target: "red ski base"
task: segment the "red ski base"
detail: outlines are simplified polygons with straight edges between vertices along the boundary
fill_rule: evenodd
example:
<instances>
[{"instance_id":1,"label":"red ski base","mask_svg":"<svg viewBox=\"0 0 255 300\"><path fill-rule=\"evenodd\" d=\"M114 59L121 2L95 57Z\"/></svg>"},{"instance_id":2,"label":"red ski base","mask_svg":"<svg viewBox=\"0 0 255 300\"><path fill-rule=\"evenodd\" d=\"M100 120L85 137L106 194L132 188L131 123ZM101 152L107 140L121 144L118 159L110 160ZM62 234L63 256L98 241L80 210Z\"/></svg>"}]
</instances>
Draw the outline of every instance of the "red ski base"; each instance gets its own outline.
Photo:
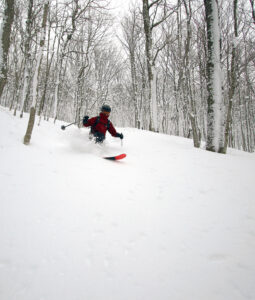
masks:
<instances>
[{"instance_id":1,"label":"red ski base","mask_svg":"<svg viewBox=\"0 0 255 300\"><path fill-rule=\"evenodd\" d=\"M112 160L120 160L126 157L126 154L120 154L120 155L109 157L104 157L105 159Z\"/></svg>"}]
</instances>

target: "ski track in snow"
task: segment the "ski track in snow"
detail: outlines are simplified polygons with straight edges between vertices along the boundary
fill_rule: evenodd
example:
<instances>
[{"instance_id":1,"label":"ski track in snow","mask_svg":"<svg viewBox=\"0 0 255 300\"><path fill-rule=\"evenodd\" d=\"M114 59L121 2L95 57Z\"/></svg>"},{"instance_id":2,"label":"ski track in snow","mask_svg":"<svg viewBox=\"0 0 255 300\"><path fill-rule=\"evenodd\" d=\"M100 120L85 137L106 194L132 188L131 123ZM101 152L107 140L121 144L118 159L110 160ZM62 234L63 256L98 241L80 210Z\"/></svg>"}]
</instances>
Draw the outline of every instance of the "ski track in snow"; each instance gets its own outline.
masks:
<instances>
[{"instance_id":1,"label":"ski track in snow","mask_svg":"<svg viewBox=\"0 0 255 300\"><path fill-rule=\"evenodd\" d=\"M255 155L231 149L228 155L221 155L193 148L192 140L128 128L118 129L125 135L123 148L118 140L108 135L105 146L95 145L88 140L88 130L69 126L65 131L59 130L62 123L42 122L41 126L35 125L30 147L23 145L22 141L27 125L27 115L22 119L12 116L8 110L0 107L0 235L1 239L0 258L0 300L7 300L131 300L201 300L228 300L255 299L255 259L255 228L254 185ZM118 162L103 160L101 156L126 153L128 157Z\"/></svg>"}]
</instances>

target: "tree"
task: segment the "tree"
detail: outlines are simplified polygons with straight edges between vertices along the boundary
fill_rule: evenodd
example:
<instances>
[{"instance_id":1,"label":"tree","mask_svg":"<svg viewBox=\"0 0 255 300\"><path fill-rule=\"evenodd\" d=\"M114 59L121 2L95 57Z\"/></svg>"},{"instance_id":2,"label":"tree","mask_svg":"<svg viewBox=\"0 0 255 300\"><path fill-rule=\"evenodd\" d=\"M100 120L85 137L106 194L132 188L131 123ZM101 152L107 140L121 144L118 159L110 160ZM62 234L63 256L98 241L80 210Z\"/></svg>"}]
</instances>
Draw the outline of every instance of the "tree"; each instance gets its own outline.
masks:
<instances>
[{"instance_id":1,"label":"tree","mask_svg":"<svg viewBox=\"0 0 255 300\"><path fill-rule=\"evenodd\" d=\"M8 71L7 64L7 60L10 46L10 42L11 30L14 17L14 0L5 0L5 7L3 21L1 25L0 32L0 99L7 81L7 75Z\"/></svg>"},{"instance_id":2,"label":"tree","mask_svg":"<svg viewBox=\"0 0 255 300\"><path fill-rule=\"evenodd\" d=\"M234 24L234 37L232 45L231 69L230 74L230 85L228 95L229 99L227 100L229 101L228 105L226 121L225 129L224 144L223 153L226 153L227 151L228 144L229 140L230 128L232 119L231 115L232 115L233 100L236 88L236 71L237 73L236 66L236 51L238 35L238 31L237 12L237 8L238 0L233 0L233 4Z\"/></svg>"},{"instance_id":3,"label":"tree","mask_svg":"<svg viewBox=\"0 0 255 300\"><path fill-rule=\"evenodd\" d=\"M36 66L35 71L33 78L33 99L32 104L30 108L30 114L27 128L26 133L24 137L24 144L27 145L31 142L30 141L34 125L35 119L36 108L37 96L38 79L40 66L42 57L42 52L44 47L46 34L46 27L47 19L49 4L49 0L46 0L44 4L43 17L41 29L41 34L39 48L39 52L37 58Z\"/></svg>"},{"instance_id":4,"label":"tree","mask_svg":"<svg viewBox=\"0 0 255 300\"><path fill-rule=\"evenodd\" d=\"M207 111L207 132L206 149L209 151L218 152L222 153L223 149L223 108L222 95L221 70L220 47L220 34L219 25L218 4L216 0L204 0L205 10L206 14L207 34L207 92L208 90L207 103L208 106Z\"/></svg>"},{"instance_id":5,"label":"tree","mask_svg":"<svg viewBox=\"0 0 255 300\"><path fill-rule=\"evenodd\" d=\"M148 95L150 115L150 131L158 131L157 109L156 88L156 76L157 76L155 64L156 59L158 54L166 45L166 43L163 43L160 48L157 49L156 53L153 53L154 48L152 32L154 28L155 28L162 23L169 17L172 12L168 13L166 6L166 1L160 0L156 0L149 3L149 0L143 0L143 11L142 9L144 25L145 41L145 49L147 69L148 83ZM161 6L163 10L163 14L159 20L157 20L157 16Z\"/></svg>"},{"instance_id":6,"label":"tree","mask_svg":"<svg viewBox=\"0 0 255 300\"><path fill-rule=\"evenodd\" d=\"M29 95L29 82L31 77L32 69L31 47L32 39L32 30L34 2L33 0L29 0L28 6L28 10L26 24L25 40L24 45L24 58L25 62L24 65L24 71L23 75L24 79L22 93L21 103L20 110L21 110L20 115L21 119L23 116L23 114L25 103Z\"/></svg>"},{"instance_id":7,"label":"tree","mask_svg":"<svg viewBox=\"0 0 255 300\"><path fill-rule=\"evenodd\" d=\"M194 99L194 94L192 90L192 85L190 56L191 40L192 36L191 21L192 13L191 4L190 0L189 1L183 0L186 16L186 37L184 50L184 54L182 60L183 61L182 65L182 69L180 73L178 87L182 87L184 96L184 102L187 107L188 114L191 124L194 147L199 148L201 141L201 136L197 120L197 114L196 103ZM184 74L184 79L183 77Z\"/></svg>"},{"instance_id":8,"label":"tree","mask_svg":"<svg viewBox=\"0 0 255 300\"><path fill-rule=\"evenodd\" d=\"M76 33L79 29L80 23L85 23L90 21L92 11L99 11L104 9L105 1L103 0L88 0L84 1L78 0L72 0L71 4L70 6L68 2L66 5L67 12L70 8L70 15L65 13L63 17L64 21L64 26L62 31L59 36L57 55L56 62L56 80L54 102L54 121L56 121L58 114L58 108L60 100L60 90L63 73L66 69L65 70L64 63L65 57L69 51L70 45ZM80 71L81 77L84 70L82 66ZM63 41L61 45L60 44L61 41Z\"/></svg>"},{"instance_id":9,"label":"tree","mask_svg":"<svg viewBox=\"0 0 255 300\"><path fill-rule=\"evenodd\" d=\"M133 8L130 12L130 16L126 16L122 22L122 29L123 33L124 41L120 41L127 51L127 56L128 54L130 64L131 84L132 101L135 109L135 127L139 129L141 125L139 104L138 95L137 69L136 64L136 49L138 45L138 42L140 38L140 28L137 21L139 16L136 8Z\"/></svg>"}]
</instances>

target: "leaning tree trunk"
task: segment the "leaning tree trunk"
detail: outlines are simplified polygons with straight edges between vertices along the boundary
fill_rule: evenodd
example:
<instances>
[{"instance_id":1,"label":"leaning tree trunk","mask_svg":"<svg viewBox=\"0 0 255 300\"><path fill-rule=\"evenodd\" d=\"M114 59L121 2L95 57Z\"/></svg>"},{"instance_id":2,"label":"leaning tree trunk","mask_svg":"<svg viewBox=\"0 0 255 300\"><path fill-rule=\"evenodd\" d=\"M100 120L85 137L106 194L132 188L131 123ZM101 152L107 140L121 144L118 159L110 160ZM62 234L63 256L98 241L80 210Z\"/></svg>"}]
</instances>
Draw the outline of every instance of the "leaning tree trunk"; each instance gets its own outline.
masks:
<instances>
[{"instance_id":1,"label":"leaning tree trunk","mask_svg":"<svg viewBox=\"0 0 255 300\"><path fill-rule=\"evenodd\" d=\"M34 125L36 109L35 110L37 95L38 80L39 74L39 70L41 62L43 49L44 48L46 33L46 26L48 10L49 5L49 1L46 1L44 5L43 17L42 24L42 30L41 34L40 43L39 53L37 59L36 67L33 79L33 99L32 104L30 110L30 115L29 119L26 133L24 137L24 144L27 145L30 143L32 133Z\"/></svg>"},{"instance_id":2,"label":"leaning tree trunk","mask_svg":"<svg viewBox=\"0 0 255 300\"><path fill-rule=\"evenodd\" d=\"M207 102L208 106L207 113L207 133L206 150L216 152L223 152L223 127L222 116L223 112L222 97L221 72L220 51L220 34L219 27L218 6L216 0L204 0L205 10L206 14L207 32L207 48L208 52L207 63L207 89L208 93Z\"/></svg>"},{"instance_id":3,"label":"leaning tree trunk","mask_svg":"<svg viewBox=\"0 0 255 300\"><path fill-rule=\"evenodd\" d=\"M0 99L7 81L7 72L8 74L7 61L10 44L10 41L11 29L14 17L14 0L6 0L5 3L5 7L3 19L0 30Z\"/></svg>"}]
</instances>

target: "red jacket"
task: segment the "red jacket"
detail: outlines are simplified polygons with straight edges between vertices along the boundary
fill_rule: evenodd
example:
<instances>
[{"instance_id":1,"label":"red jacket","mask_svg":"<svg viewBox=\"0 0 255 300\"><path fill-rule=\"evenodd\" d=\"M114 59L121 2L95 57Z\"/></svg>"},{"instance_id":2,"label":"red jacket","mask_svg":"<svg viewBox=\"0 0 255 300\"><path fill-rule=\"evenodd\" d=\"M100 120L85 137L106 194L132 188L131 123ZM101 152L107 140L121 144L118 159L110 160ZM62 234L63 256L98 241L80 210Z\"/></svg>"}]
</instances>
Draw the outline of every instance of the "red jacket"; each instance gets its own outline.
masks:
<instances>
[{"instance_id":1,"label":"red jacket","mask_svg":"<svg viewBox=\"0 0 255 300\"><path fill-rule=\"evenodd\" d=\"M102 113L100 113L100 117L99 121L96 126L97 127L93 128L93 131L96 131L104 134L105 135L107 130L108 116ZM93 126L95 124L98 117L92 117L94 118L90 118L84 126L87 127ZM112 123L110 122L108 131L109 131L112 136L116 137L117 132Z\"/></svg>"}]
</instances>

